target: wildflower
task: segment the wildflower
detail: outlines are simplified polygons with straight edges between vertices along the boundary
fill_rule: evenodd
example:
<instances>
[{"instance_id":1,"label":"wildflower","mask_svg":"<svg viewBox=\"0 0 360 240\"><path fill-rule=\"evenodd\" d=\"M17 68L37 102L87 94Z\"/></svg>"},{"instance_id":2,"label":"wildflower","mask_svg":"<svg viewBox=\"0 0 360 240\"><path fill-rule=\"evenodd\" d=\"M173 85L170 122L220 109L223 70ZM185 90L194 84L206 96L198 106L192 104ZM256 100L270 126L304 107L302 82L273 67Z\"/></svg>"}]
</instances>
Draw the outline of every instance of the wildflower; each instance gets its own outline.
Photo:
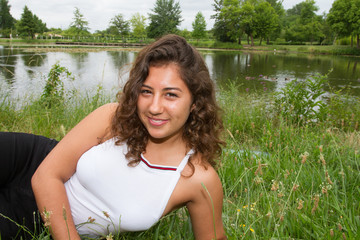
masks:
<instances>
[{"instance_id":1,"label":"wildflower","mask_svg":"<svg viewBox=\"0 0 360 240\"><path fill-rule=\"evenodd\" d=\"M272 214L270 213L272 212L268 212L265 216L269 218L269 216L270 218Z\"/></svg>"},{"instance_id":2,"label":"wildflower","mask_svg":"<svg viewBox=\"0 0 360 240\"><path fill-rule=\"evenodd\" d=\"M255 172L255 175L259 175L257 174L263 175L262 170L262 165L260 160L258 166L258 167Z\"/></svg>"},{"instance_id":3,"label":"wildflower","mask_svg":"<svg viewBox=\"0 0 360 240\"><path fill-rule=\"evenodd\" d=\"M95 222L95 219L90 216L89 218L88 216L88 222L91 223Z\"/></svg>"},{"instance_id":4,"label":"wildflower","mask_svg":"<svg viewBox=\"0 0 360 240\"><path fill-rule=\"evenodd\" d=\"M346 240L346 234L344 233L342 233L342 236L344 240Z\"/></svg>"},{"instance_id":5,"label":"wildflower","mask_svg":"<svg viewBox=\"0 0 360 240\"><path fill-rule=\"evenodd\" d=\"M320 144L319 149L320 153L324 152L323 151L323 146L321 145Z\"/></svg>"},{"instance_id":6,"label":"wildflower","mask_svg":"<svg viewBox=\"0 0 360 240\"><path fill-rule=\"evenodd\" d=\"M67 218L66 209L64 205L63 206L63 217L66 222Z\"/></svg>"},{"instance_id":7,"label":"wildflower","mask_svg":"<svg viewBox=\"0 0 360 240\"><path fill-rule=\"evenodd\" d=\"M303 159L302 160L301 163L304 164L306 162L307 158L309 155L309 153L308 152L304 152L304 153L299 156Z\"/></svg>"},{"instance_id":8,"label":"wildflower","mask_svg":"<svg viewBox=\"0 0 360 240\"><path fill-rule=\"evenodd\" d=\"M294 184L293 187L293 191L296 191L299 187L299 185L298 184Z\"/></svg>"},{"instance_id":9,"label":"wildflower","mask_svg":"<svg viewBox=\"0 0 360 240\"><path fill-rule=\"evenodd\" d=\"M248 88L246 88L246 92L249 92L250 89Z\"/></svg>"},{"instance_id":10,"label":"wildflower","mask_svg":"<svg viewBox=\"0 0 360 240\"><path fill-rule=\"evenodd\" d=\"M330 229L330 236L333 237L334 235L334 230L332 229Z\"/></svg>"},{"instance_id":11,"label":"wildflower","mask_svg":"<svg viewBox=\"0 0 360 240\"><path fill-rule=\"evenodd\" d=\"M237 209L237 212L240 212L240 209Z\"/></svg>"},{"instance_id":12,"label":"wildflower","mask_svg":"<svg viewBox=\"0 0 360 240\"><path fill-rule=\"evenodd\" d=\"M277 196L280 198L284 196L285 195L281 192L279 192Z\"/></svg>"},{"instance_id":13,"label":"wildflower","mask_svg":"<svg viewBox=\"0 0 360 240\"><path fill-rule=\"evenodd\" d=\"M339 231L343 231L341 230L343 229L341 224L339 223L338 222L338 227Z\"/></svg>"},{"instance_id":14,"label":"wildflower","mask_svg":"<svg viewBox=\"0 0 360 240\"><path fill-rule=\"evenodd\" d=\"M255 232L254 229L250 228L251 233L252 232Z\"/></svg>"},{"instance_id":15,"label":"wildflower","mask_svg":"<svg viewBox=\"0 0 360 240\"><path fill-rule=\"evenodd\" d=\"M277 191L279 189L279 185L278 181L273 181L272 188L271 186L271 191Z\"/></svg>"},{"instance_id":16,"label":"wildflower","mask_svg":"<svg viewBox=\"0 0 360 240\"><path fill-rule=\"evenodd\" d=\"M257 176L254 178L255 185L256 184L257 185L263 183L263 179L261 177Z\"/></svg>"},{"instance_id":17,"label":"wildflower","mask_svg":"<svg viewBox=\"0 0 360 240\"><path fill-rule=\"evenodd\" d=\"M110 219L110 215L105 211L103 211L103 213L105 217Z\"/></svg>"},{"instance_id":18,"label":"wildflower","mask_svg":"<svg viewBox=\"0 0 360 240\"><path fill-rule=\"evenodd\" d=\"M113 240L113 236L111 232L110 234L106 236L106 240Z\"/></svg>"},{"instance_id":19,"label":"wildflower","mask_svg":"<svg viewBox=\"0 0 360 240\"><path fill-rule=\"evenodd\" d=\"M255 129L253 128L255 128L255 123L253 122L251 122L251 128Z\"/></svg>"},{"instance_id":20,"label":"wildflower","mask_svg":"<svg viewBox=\"0 0 360 240\"><path fill-rule=\"evenodd\" d=\"M320 153L320 160L323 166L326 166L326 162L322 153Z\"/></svg>"},{"instance_id":21,"label":"wildflower","mask_svg":"<svg viewBox=\"0 0 360 240\"><path fill-rule=\"evenodd\" d=\"M319 199L319 195L315 195L313 199L314 201L314 207L312 209L311 213L314 214L318 207Z\"/></svg>"},{"instance_id":22,"label":"wildflower","mask_svg":"<svg viewBox=\"0 0 360 240\"><path fill-rule=\"evenodd\" d=\"M52 216L52 211L47 211L45 207L44 210L43 214L42 212L44 222L44 226L47 227L51 225L50 220L51 214Z\"/></svg>"},{"instance_id":23,"label":"wildflower","mask_svg":"<svg viewBox=\"0 0 360 240\"><path fill-rule=\"evenodd\" d=\"M297 209L300 210L304 207L303 206L304 201L300 199L299 198L298 205Z\"/></svg>"}]
</instances>

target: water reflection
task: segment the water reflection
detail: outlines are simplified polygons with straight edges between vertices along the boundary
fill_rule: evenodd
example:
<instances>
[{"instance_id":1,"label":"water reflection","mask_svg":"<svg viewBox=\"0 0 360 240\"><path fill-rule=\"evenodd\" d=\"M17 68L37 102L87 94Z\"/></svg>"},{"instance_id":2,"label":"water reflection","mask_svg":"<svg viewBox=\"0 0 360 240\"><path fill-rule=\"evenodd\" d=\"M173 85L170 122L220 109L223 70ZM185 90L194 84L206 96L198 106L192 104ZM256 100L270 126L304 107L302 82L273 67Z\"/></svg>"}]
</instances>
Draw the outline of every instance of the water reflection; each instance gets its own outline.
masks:
<instances>
[{"instance_id":1,"label":"water reflection","mask_svg":"<svg viewBox=\"0 0 360 240\"><path fill-rule=\"evenodd\" d=\"M295 79L303 80L317 73L326 74L333 69L329 76L330 87L338 88L351 84L351 93L360 96L360 59L355 57L330 56L297 54L283 54L276 52L265 53L261 52L217 51L201 51L210 70L211 75L218 86L227 87L230 82L236 82L240 87L242 91L255 91L260 92L275 91L281 88L289 81ZM31 94L35 96L41 94L47 75L54 64L58 63L74 74L75 81L65 80L65 88L70 91L75 90L87 95L92 95L100 84L108 94L115 94L122 86L127 76L124 70L135 60L137 50L102 51L94 52L56 52L38 53L26 52L22 49L18 48L0 47L0 86L2 91L8 91L13 98L19 98Z\"/></svg>"}]
</instances>

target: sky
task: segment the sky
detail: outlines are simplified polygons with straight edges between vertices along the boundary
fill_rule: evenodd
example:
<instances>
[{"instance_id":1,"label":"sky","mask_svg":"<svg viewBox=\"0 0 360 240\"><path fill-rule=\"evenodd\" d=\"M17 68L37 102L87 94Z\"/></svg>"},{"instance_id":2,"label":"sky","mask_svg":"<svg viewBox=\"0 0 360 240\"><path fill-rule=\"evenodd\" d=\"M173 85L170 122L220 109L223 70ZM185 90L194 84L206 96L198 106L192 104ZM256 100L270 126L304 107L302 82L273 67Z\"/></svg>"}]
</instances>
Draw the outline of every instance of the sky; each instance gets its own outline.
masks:
<instances>
[{"instance_id":1,"label":"sky","mask_svg":"<svg viewBox=\"0 0 360 240\"><path fill-rule=\"evenodd\" d=\"M9 0L11 14L15 18L19 20L23 11L25 5L44 22L46 23L48 28L56 28L67 29L73 21L75 7L79 8L80 12L89 23L90 32L97 30L104 30L109 27L109 23L114 16L118 14L123 14L125 20L129 20L134 13L139 13L147 17L154 7L156 0L69 0ZM183 20L179 29L186 29L192 32L192 24L197 13L201 11L205 18L207 23L207 29L211 29L214 23L210 16L214 14L213 7L214 0L179 0ZM334 0L315 0L316 4L319 8L317 14L328 13ZM285 9L291 8L304 0L284 0L283 5Z\"/></svg>"}]
</instances>

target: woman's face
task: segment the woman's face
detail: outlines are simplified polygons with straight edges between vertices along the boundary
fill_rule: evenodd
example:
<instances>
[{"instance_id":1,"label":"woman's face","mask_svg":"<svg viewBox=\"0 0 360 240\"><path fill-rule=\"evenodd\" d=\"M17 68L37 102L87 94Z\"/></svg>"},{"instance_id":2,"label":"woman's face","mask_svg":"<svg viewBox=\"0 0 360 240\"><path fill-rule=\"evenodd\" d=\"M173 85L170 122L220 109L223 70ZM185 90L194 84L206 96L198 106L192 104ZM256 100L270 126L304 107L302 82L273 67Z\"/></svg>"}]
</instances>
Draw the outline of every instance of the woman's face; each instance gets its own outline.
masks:
<instances>
[{"instance_id":1,"label":"woman's face","mask_svg":"<svg viewBox=\"0 0 360 240\"><path fill-rule=\"evenodd\" d=\"M177 66L174 63L162 66L153 66L149 68L149 73L141 88L137 103L137 111L138 115L149 134L151 139L158 141L175 140L182 137L183 128L185 123L187 120L192 109L192 97L188 88L184 82L180 77Z\"/></svg>"}]
</instances>

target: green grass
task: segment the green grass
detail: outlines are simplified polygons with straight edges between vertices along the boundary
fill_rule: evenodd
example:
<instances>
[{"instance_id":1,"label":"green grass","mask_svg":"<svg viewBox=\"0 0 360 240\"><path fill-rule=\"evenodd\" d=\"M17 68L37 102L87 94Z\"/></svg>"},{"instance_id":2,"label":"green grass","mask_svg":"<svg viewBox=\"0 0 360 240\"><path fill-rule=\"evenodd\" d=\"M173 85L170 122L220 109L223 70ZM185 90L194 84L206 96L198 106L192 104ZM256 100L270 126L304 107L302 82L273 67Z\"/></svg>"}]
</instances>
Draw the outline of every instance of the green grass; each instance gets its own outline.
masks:
<instances>
[{"instance_id":1,"label":"green grass","mask_svg":"<svg viewBox=\"0 0 360 240\"><path fill-rule=\"evenodd\" d=\"M356 239L359 233L360 223L360 139L359 127L360 111L360 101L352 101L344 95L338 96L338 100L327 102L328 117L318 121L300 124L289 120L280 114L274 103L274 95L239 92L237 87L231 86L220 91L218 99L224 110L223 117L225 125L224 137L228 144L222 155L218 172L223 184L224 194L223 221L229 239ZM99 106L114 100L99 89L95 96L81 97L75 94L67 95L62 103L48 108L36 99L18 108L4 96L0 101L0 131L21 131L44 135L60 140L72 127L90 112ZM114 239L193 239L190 220L185 209L181 209L167 216L148 231L120 234ZM39 233L39 237L43 237L44 233Z\"/></svg>"}]
</instances>

